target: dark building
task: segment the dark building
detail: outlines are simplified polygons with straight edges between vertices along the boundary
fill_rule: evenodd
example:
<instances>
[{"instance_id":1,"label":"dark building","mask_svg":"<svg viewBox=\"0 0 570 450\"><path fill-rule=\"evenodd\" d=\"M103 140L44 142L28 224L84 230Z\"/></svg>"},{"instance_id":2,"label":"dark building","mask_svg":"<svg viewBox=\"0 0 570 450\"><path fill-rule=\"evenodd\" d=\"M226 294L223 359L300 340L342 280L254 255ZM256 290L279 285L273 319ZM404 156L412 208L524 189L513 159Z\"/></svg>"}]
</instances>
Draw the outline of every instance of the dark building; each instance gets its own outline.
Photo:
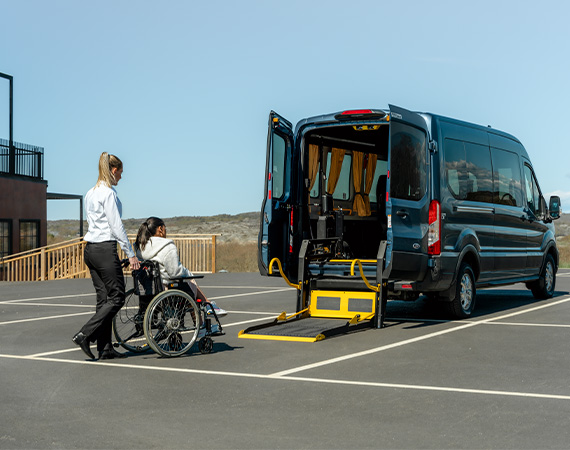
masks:
<instances>
[{"instance_id":1,"label":"dark building","mask_svg":"<svg viewBox=\"0 0 570 450\"><path fill-rule=\"evenodd\" d=\"M0 257L2 257L47 245L47 181L43 179L43 148L7 141L0 139Z\"/></svg>"}]
</instances>

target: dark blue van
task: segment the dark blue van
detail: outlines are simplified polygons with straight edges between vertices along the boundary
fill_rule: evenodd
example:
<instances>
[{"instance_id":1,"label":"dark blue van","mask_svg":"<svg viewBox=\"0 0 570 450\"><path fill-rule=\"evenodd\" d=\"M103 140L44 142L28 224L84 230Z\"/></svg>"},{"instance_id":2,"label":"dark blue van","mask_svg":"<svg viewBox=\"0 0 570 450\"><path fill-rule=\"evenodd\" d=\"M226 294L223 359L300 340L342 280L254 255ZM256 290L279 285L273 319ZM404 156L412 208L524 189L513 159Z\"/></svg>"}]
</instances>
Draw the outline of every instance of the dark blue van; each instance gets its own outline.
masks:
<instances>
[{"instance_id":1,"label":"dark blue van","mask_svg":"<svg viewBox=\"0 0 570 450\"><path fill-rule=\"evenodd\" d=\"M262 206L259 239L259 267L261 274L275 273L274 264L278 265L284 278L299 289L298 312L309 305L321 294L323 303L337 292L345 292L353 300L376 286L385 288L388 299L416 300L419 295L446 302L453 317L468 318L474 311L476 289L524 282L536 298L548 298L554 295L558 257L552 221L561 215L560 198L551 196L548 207L542 194L528 154L518 139L501 131L432 114L411 112L391 105L388 110L351 110L304 119L295 126L274 112L270 112L264 198Z\"/></svg>"}]
</instances>

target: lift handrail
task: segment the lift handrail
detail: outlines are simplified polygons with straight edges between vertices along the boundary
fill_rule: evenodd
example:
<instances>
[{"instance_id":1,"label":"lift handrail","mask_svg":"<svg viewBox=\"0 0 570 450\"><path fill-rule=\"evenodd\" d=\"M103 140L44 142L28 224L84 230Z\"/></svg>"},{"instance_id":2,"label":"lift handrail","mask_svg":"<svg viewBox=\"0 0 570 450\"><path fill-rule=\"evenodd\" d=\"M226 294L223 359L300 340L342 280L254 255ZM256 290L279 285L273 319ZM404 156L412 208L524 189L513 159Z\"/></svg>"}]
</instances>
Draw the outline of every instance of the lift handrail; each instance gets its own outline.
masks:
<instances>
[{"instance_id":1,"label":"lift handrail","mask_svg":"<svg viewBox=\"0 0 570 450\"><path fill-rule=\"evenodd\" d=\"M369 289L375 292L380 292L381 289L380 286L375 287L371 285L365 276L363 272L362 263L361 265L361 260L357 259L352 260L351 269L351 276L354 276L354 268L356 264L358 264L361 278L362 278L366 285Z\"/></svg>"},{"instance_id":2,"label":"lift handrail","mask_svg":"<svg viewBox=\"0 0 570 450\"><path fill-rule=\"evenodd\" d=\"M284 273L279 258L275 257L270 261L269 268L269 274L272 275L273 273L273 262L277 262L278 267L280 274L287 284L292 287L298 289L296 290L301 290L302 284L302 283L295 284L290 282L286 275Z\"/></svg>"}]
</instances>

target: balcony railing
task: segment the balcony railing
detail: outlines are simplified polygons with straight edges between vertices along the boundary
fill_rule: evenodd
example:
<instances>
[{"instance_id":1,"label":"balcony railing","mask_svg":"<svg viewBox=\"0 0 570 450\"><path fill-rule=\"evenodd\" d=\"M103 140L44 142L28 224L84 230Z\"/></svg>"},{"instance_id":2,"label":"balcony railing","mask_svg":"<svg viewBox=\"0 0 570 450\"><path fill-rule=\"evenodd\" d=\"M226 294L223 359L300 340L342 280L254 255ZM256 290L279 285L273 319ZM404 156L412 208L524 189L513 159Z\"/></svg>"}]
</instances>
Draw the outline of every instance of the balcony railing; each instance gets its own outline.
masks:
<instances>
[{"instance_id":1,"label":"balcony railing","mask_svg":"<svg viewBox=\"0 0 570 450\"><path fill-rule=\"evenodd\" d=\"M16 142L10 148L10 142L4 139L0 139L0 174L15 175L33 178L40 180L44 180L44 148L30 145Z\"/></svg>"}]
</instances>

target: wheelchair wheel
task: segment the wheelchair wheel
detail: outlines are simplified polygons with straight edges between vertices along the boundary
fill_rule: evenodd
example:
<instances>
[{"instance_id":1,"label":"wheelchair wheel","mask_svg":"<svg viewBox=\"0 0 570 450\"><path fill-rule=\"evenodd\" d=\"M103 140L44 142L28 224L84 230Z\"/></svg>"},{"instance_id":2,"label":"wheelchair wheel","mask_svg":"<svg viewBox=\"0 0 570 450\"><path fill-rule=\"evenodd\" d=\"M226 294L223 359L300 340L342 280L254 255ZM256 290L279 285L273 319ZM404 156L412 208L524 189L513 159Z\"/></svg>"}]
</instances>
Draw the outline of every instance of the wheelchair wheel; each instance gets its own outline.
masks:
<instances>
[{"instance_id":1,"label":"wheelchair wheel","mask_svg":"<svg viewBox=\"0 0 570 450\"><path fill-rule=\"evenodd\" d=\"M213 348L213 341L210 336L205 336L200 339L198 343L199 345L199 349L202 354L207 354L211 352Z\"/></svg>"},{"instance_id":2,"label":"wheelchair wheel","mask_svg":"<svg viewBox=\"0 0 570 450\"><path fill-rule=\"evenodd\" d=\"M126 292L125 303L113 319L113 329L114 335L117 341L116 346L120 345L127 350L132 352L141 353L150 350L144 332L143 325L145 309L148 304L144 299L140 300L138 295L134 294L134 289L131 289Z\"/></svg>"},{"instance_id":3,"label":"wheelchair wheel","mask_svg":"<svg viewBox=\"0 0 570 450\"><path fill-rule=\"evenodd\" d=\"M200 310L194 299L188 294L179 290L168 290L160 293L154 298L147 309L144 320L144 333L150 347L157 353L163 356L170 357L182 355L189 350L195 342L200 328Z\"/></svg>"}]
</instances>

